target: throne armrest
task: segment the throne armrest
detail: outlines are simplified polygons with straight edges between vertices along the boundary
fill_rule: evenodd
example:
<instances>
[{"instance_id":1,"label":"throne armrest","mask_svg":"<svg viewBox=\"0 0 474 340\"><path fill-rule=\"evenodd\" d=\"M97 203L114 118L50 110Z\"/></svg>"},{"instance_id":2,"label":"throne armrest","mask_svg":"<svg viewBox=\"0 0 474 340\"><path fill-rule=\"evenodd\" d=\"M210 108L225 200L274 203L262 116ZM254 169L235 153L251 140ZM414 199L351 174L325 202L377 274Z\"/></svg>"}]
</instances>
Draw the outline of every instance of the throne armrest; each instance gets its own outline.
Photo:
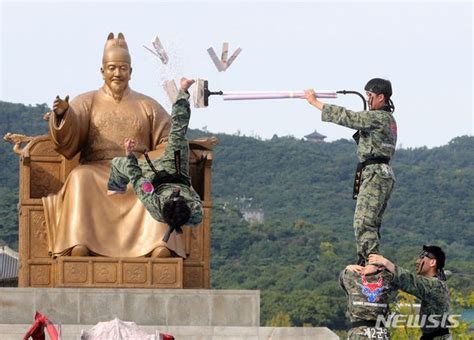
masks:
<instances>
[{"instance_id":1,"label":"throne armrest","mask_svg":"<svg viewBox=\"0 0 474 340\"><path fill-rule=\"evenodd\" d=\"M54 145L48 135L34 136L30 136L8 133L4 136L4 140L14 144L13 151L20 156L19 161L20 183L19 200L21 205L42 205L41 198L51 193L55 193L61 188L69 173L78 163L79 155L77 155L72 160L68 160L54 150Z\"/></svg>"}]
</instances>

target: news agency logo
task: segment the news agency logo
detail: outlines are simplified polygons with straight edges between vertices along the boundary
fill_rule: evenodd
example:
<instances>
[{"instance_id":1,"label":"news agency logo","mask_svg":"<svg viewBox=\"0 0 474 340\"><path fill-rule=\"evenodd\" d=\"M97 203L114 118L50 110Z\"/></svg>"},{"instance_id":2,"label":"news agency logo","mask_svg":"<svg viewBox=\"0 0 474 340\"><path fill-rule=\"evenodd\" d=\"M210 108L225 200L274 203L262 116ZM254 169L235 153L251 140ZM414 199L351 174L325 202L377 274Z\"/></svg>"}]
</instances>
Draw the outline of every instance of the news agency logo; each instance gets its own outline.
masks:
<instances>
[{"instance_id":1,"label":"news agency logo","mask_svg":"<svg viewBox=\"0 0 474 340\"><path fill-rule=\"evenodd\" d=\"M384 327L385 328L417 328L419 327L428 329L433 328L455 328L459 326L461 315L455 314L450 315L446 313L439 315L432 314L430 315L408 315L392 313L386 316L382 315L377 315L376 328Z\"/></svg>"}]
</instances>

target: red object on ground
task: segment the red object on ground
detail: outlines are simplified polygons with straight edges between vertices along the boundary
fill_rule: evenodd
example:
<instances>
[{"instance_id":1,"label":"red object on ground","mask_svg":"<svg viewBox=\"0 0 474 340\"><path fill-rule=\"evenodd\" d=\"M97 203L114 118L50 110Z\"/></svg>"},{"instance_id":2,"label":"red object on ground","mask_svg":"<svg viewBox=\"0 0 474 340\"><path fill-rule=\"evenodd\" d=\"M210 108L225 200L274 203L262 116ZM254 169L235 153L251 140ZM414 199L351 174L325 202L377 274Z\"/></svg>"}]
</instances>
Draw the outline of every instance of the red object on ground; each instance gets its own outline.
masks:
<instances>
[{"instance_id":1,"label":"red object on ground","mask_svg":"<svg viewBox=\"0 0 474 340\"><path fill-rule=\"evenodd\" d=\"M171 335L163 333L160 333L160 340L175 340L175 338Z\"/></svg>"},{"instance_id":2,"label":"red object on ground","mask_svg":"<svg viewBox=\"0 0 474 340\"><path fill-rule=\"evenodd\" d=\"M36 312L35 317L35 321L23 338L23 340L27 340L31 337L34 340L45 340L45 336L44 329L46 327L49 336L51 340L59 340L58 332L51 321L45 316L38 312Z\"/></svg>"}]
</instances>

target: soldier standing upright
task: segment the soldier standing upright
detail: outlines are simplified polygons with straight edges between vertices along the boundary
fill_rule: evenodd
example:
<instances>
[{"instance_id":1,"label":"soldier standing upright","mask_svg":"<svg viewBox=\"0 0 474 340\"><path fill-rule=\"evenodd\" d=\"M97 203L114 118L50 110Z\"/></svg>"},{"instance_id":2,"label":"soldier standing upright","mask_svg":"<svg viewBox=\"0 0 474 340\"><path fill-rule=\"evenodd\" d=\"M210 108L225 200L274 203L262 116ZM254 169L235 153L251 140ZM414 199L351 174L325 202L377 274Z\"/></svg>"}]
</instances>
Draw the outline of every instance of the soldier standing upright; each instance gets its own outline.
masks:
<instances>
[{"instance_id":1,"label":"soldier standing upright","mask_svg":"<svg viewBox=\"0 0 474 340\"><path fill-rule=\"evenodd\" d=\"M390 81L378 78L373 78L365 85L369 111L354 112L340 106L325 104L319 101L314 90L305 90L305 98L310 104L322 111L322 120L358 130L354 137L358 145L357 153L359 158L354 185L354 196L357 200L353 223L357 246L358 264L365 264L369 255L379 253L380 228L383 214L392 191L395 180L393 171L389 163L395 151L397 136L397 125L393 116L394 106L390 98L392 94L392 89Z\"/></svg>"}]
</instances>

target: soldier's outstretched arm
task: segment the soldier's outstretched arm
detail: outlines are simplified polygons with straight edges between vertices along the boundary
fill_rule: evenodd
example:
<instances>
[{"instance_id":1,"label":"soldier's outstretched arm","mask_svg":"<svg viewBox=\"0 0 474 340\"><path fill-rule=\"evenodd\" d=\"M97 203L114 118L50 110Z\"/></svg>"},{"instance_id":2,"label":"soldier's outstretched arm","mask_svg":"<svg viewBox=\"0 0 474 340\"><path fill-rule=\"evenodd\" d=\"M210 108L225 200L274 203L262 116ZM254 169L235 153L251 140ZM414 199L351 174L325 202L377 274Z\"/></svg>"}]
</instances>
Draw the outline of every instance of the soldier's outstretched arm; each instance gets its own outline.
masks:
<instances>
[{"instance_id":1,"label":"soldier's outstretched arm","mask_svg":"<svg viewBox=\"0 0 474 340\"><path fill-rule=\"evenodd\" d=\"M413 295L423 300L427 299L431 290L432 279L422 276L411 273L403 268L395 266L394 280L394 284L400 289L405 292Z\"/></svg>"},{"instance_id":2,"label":"soldier's outstretched arm","mask_svg":"<svg viewBox=\"0 0 474 340\"><path fill-rule=\"evenodd\" d=\"M395 266L392 262L381 255L375 254L370 254L368 258L369 262L369 264L377 266L382 266L386 268L388 270L393 273L395 273Z\"/></svg>"},{"instance_id":3,"label":"soldier's outstretched arm","mask_svg":"<svg viewBox=\"0 0 474 340\"><path fill-rule=\"evenodd\" d=\"M323 105L321 117L322 121L335 123L335 124L354 129L359 130L369 130L374 129L380 127L383 123L379 116L376 112L372 111L360 111L358 112L349 110L343 107L335 105L325 104Z\"/></svg>"},{"instance_id":4,"label":"soldier's outstretched arm","mask_svg":"<svg viewBox=\"0 0 474 340\"><path fill-rule=\"evenodd\" d=\"M332 122L339 125L358 130L368 130L376 128L382 124L378 116L374 112L368 111L362 111L358 112L352 111L340 106L326 104L320 101L317 96L315 91L313 89L309 89L304 92L305 93L304 97L308 102L311 105L322 111L321 117L324 122Z\"/></svg>"},{"instance_id":5,"label":"soldier's outstretched arm","mask_svg":"<svg viewBox=\"0 0 474 340\"><path fill-rule=\"evenodd\" d=\"M369 257L369 264L379 265L383 266L392 273L394 274L394 278L393 282L395 286L405 292L413 295L421 299L425 299L429 291L430 283L430 279L425 277L416 275L396 265L387 259L380 255L375 254L371 254Z\"/></svg>"}]
</instances>

